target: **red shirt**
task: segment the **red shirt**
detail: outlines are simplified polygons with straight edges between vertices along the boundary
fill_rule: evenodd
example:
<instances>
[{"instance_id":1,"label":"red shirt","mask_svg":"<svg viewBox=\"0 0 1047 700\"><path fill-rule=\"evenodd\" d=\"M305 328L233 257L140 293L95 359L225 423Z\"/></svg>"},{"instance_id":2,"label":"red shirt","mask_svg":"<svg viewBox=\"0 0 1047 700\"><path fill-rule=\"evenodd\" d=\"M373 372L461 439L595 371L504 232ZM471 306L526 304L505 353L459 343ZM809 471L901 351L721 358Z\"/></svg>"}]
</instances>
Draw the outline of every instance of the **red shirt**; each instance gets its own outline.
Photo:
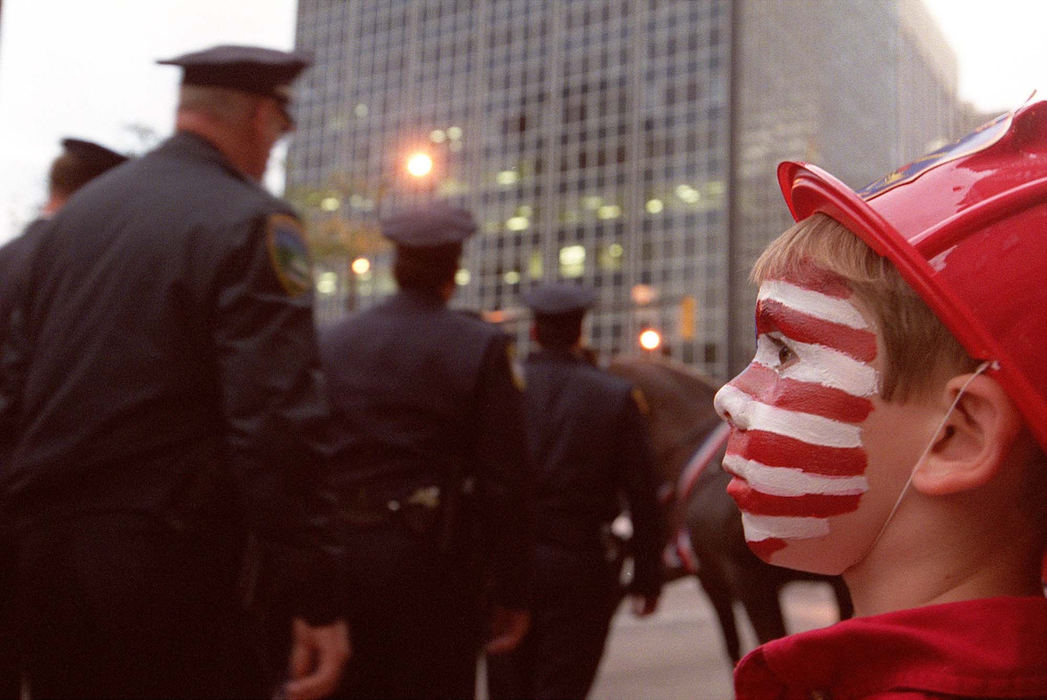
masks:
<instances>
[{"instance_id":1,"label":"red shirt","mask_svg":"<svg viewBox=\"0 0 1047 700\"><path fill-rule=\"evenodd\" d=\"M735 670L736 700L767 700L876 698L882 700L897 698L1047 698L1047 599L1038 597L1002 597L943 604L848 620L826 628L789 636L763 645L744 657Z\"/></svg>"}]
</instances>

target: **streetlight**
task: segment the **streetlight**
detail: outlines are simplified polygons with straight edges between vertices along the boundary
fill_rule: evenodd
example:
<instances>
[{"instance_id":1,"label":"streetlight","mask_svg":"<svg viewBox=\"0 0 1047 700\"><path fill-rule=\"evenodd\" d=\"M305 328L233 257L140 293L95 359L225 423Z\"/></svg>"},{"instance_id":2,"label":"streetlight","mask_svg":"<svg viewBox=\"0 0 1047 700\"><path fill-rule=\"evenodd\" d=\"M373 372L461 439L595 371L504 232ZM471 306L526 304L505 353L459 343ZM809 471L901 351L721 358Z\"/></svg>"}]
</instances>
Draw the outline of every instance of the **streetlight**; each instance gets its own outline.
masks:
<instances>
[{"instance_id":1,"label":"streetlight","mask_svg":"<svg viewBox=\"0 0 1047 700\"><path fill-rule=\"evenodd\" d=\"M406 169L409 174L414 177L419 178L427 177L432 172L434 164L431 156L425 152L419 151L409 155L406 162Z\"/></svg>"},{"instance_id":2,"label":"streetlight","mask_svg":"<svg viewBox=\"0 0 1047 700\"><path fill-rule=\"evenodd\" d=\"M657 331L648 327L640 333L638 339L640 346L647 351L653 351L659 348L662 341L661 334Z\"/></svg>"}]
</instances>

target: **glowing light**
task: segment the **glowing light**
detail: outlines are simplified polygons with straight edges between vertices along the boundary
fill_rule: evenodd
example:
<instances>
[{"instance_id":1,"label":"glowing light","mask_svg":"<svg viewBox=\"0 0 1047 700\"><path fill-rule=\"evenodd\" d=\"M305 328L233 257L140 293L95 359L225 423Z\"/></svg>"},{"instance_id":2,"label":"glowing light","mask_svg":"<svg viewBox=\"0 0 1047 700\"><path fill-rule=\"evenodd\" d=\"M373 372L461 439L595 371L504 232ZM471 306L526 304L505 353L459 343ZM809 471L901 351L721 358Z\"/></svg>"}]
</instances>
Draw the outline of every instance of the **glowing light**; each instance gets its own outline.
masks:
<instances>
[{"instance_id":1,"label":"glowing light","mask_svg":"<svg viewBox=\"0 0 1047 700\"><path fill-rule=\"evenodd\" d=\"M409 174L415 177L425 177L433 170L433 161L430 155L421 151L410 155L407 160L406 167Z\"/></svg>"},{"instance_id":2,"label":"glowing light","mask_svg":"<svg viewBox=\"0 0 1047 700\"><path fill-rule=\"evenodd\" d=\"M351 263L351 268L354 273L358 275L365 275L370 269L370 261L365 257L358 257Z\"/></svg>"},{"instance_id":3,"label":"glowing light","mask_svg":"<svg viewBox=\"0 0 1047 700\"><path fill-rule=\"evenodd\" d=\"M338 277L336 273L332 272L325 272L320 274L316 283L316 289L319 294L333 294L336 290Z\"/></svg>"},{"instance_id":4,"label":"glowing light","mask_svg":"<svg viewBox=\"0 0 1047 700\"><path fill-rule=\"evenodd\" d=\"M617 205L602 205L597 210L597 216L601 219L613 219L621 216L621 207Z\"/></svg>"},{"instance_id":5,"label":"glowing light","mask_svg":"<svg viewBox=\"0 0 1047 700\"><path fill-rule=\"evenodd\" d=\"M622 245L618 243L612 243L608 248L608 254L613 257L621 257L624 253L624 249Z\"/></svg>"},{"instance_id":6,"label":"glowing light","mask_svg":"<svg viewBox=\"0 0 1047 700\"><path fill-rule=\"evenodd\" d=\"M455 275L455 283L459 286L465 286L469 284L471 280L471 275L468 270L463 268L458 270Z\"/></svg>"},{"instance_id":7,"label":"glowing light","mask_svg":"<svg viewBox=\"0 0 1047 700\"><path fill-rule=\"evenodd\" d=\"M324 198L321 202L320 206L323 210L328 211L334 211L339 208L340 202L338 198L332 196Z\"/></svg>"},{"instance_id":8,"label":"glowing light","mask_svg":"<svg viewBox=\"0 0 1047 700\"><path fill-rule=\"evenodd\" d=\"M496 182L500 185L511 185L519 181L520 177L518 173L514 170L503 170L496 174Z\"/></svg>"},{"instance_id":9,"label":"glowing light","mask_svg":"<svg viewBox=\"0 0 1047 700\"><path fill-rule=\"evenodd\" d=\"M446 133L440 129L436 129L430 132L430 140L435 143L441 143L445 141L447 137Z\"/></svg>"},{"instance_id":10,"label":"glowing light","mask_svg":"<svg viewBox=\"0 0 1047 700\"><path fill-rule=\"evenodd\" d=\"M363 103L358 103L354 109L354 113L357 117L362 118L367 116L369 112L367 105Z\"/></svg>"},{"instance_id":11,"label":"glowing light","mask_svg":"<svg viewBox=\"0 0 1047 700\"><path fill-rule=\"evenodd\" d=\"M564 246L559 252L560 271L562 276L567 277L581 277L584 273L584 267L586 255L585 248L581 245Z\"/></svg>"},{"instance_id":12,"label":"glowing light","mask_svg":"<svg viewBox=\"0 0 1047 700\"><path fill-rule=\"evenodd\" d=\"M505 273L503 277L505 283L510 284L517 284L520 282L521 276L519 272L514 270L512 270Z\"/></svg>"},{"instance_id":13,"label":"glowing light","mask_svg":"<svg viewBox=\"0 0 1047 700\"><path fill-rule=\"evenodd\" d=\"M700 200L701 194L693 187L689 185L683 184L676 187L675 192L678 198L687 203L694 204Z\"/></svg>"},{"instance_id":14,"label":"glowing light","mask_svg":"<svg viewBox=\"0 0 1047 700\"><path fill-rule=\"evenodd\" d=\"M639 343L644 349L649 351L657 349L661 343L661 335L656 331L652 329L646 329L639 334Z\"/></svg>"},{"instance_id":15,"label":"glowing light","mask_svg":"<svg viewBox=\"0 0 1047 700\"><path fill-rule=\"evenodd\" d=\"M506 222L506 229L513 231L522 231L527 229L529 225L529 221L526 217L520 216L516 216L509 218Z\"/></svg>"},{"instance_id":16,"label":"glowing light","mask_svg":"<svg viewBox=\"0 0 1047 700\"><path fill-rule=\"evenodd\" d=\"M447 129L447 137L453 141L457 141L461 139L462 135L462 129L456 126L452 126Z\"/></svg>"},{"instance_id":17,"label":"glowing light","mask_svg":"<svg viewBox=\"0 0 1047 700\"><path fill-rule=\"evenodd\" d=\"M646 202L645 208L648 213L655 214L662 212L664 209L664 203L659 199L651 199Z\"/></svg>"}]
</instances>

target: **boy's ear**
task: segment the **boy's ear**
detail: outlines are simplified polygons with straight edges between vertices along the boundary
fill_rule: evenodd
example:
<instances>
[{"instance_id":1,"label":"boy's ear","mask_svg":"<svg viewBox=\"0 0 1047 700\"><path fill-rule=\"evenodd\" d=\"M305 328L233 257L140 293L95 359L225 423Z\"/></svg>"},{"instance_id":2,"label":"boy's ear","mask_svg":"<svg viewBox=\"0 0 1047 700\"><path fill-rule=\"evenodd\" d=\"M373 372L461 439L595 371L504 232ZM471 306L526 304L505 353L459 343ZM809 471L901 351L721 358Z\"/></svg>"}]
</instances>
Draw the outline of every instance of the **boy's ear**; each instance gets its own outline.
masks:
<instances>
[{"instance_id":1,"label":"boy's ear","mask_svg":"<svg viewBox=\"0 0 1047 700\"><path fill-rule=\"evenodd\" d=\"M953 377L946 383L944 400L951 405L959 391L963 392L924 461L914 473L912 485L920 492L932 496L952 494L980 487L990 481L1000 469L1015 441L1023 429L1023 419L1009 397L993 378L983 375L971 379L970 373ZM965 390L962 386L970 380Z\"/></svg>"}]
</instances>

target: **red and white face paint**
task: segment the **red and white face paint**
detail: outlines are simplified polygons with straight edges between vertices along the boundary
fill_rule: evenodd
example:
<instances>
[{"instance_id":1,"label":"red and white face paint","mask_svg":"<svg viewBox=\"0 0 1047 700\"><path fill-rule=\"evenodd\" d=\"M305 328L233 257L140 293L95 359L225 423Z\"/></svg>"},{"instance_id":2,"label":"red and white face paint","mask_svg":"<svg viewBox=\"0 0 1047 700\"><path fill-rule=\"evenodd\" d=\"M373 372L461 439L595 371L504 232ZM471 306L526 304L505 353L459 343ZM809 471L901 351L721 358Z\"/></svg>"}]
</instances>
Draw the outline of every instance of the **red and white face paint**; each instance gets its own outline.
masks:
<instances>
[{"instance_id":1,"label":"red and white face paint","mask_svg":"<svg viewBox=\"0 0 1047 700\"><path fill-rule=\"evenodd\" d=\"M853 292L840 277L813 268L801 279L769 279L760 286L756 312L757 352L749 367L719 391L715 399L716 409L733 426L723 467L735 477L727 489L742 511L746 538L753 551L766 560L790 540L817 538L830 534L829 518L857 510L860 497L869 489L866 478L867 456L861 440L862 425L874 408L872 398L880 389L880 376L873 363L877 355L877 334L854 304Z\"/></svg>"}]
</instances>

